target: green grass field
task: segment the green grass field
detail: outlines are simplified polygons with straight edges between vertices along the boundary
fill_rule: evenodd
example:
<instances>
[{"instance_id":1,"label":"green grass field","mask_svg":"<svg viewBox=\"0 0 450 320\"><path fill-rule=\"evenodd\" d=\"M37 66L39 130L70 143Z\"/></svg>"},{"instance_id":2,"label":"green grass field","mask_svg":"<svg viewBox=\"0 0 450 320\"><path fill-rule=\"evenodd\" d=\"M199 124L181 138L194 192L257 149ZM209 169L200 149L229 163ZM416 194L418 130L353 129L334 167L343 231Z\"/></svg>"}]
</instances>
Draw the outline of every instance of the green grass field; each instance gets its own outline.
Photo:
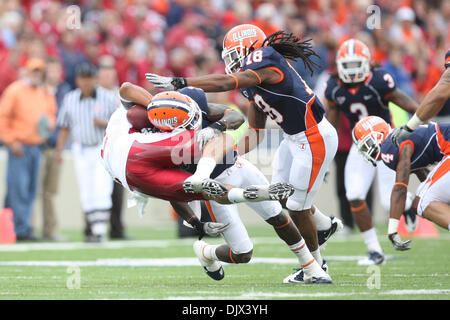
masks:
<instances>
[{"instance_id":1,"label":"green grass field","mask_svg":"<svg viewBox=\"0 0 450 320\"><path fill-rule=\"evenodd\" d=\"M82 244L80 233L66 232L73 241L68 243L25 243L0 246L0 299L241 299L427 299L450 299L450 235L443 230L436 238L413 238L412 250L405 252L396 252L380 230L381 243L389 259L386 264L374 269L357 265L357 258L366 254L366 249L359 234L344 238L332 238L322 254L327 259L334 285L312 285L282 284L283 278L289 274L296 265L295 258L269 227L248 227L249 233L254 242L254 260L248 265L224 265L226 276L222 281L215 281L206 276L198 264L192 249L193 238L178 240L175 235L175 228L143 229L132 229L129 233L134 239L130 241L112 241L102 245ZM206 238L207 242L218 243L222 240Z\"/></svg>"}]
</instances>

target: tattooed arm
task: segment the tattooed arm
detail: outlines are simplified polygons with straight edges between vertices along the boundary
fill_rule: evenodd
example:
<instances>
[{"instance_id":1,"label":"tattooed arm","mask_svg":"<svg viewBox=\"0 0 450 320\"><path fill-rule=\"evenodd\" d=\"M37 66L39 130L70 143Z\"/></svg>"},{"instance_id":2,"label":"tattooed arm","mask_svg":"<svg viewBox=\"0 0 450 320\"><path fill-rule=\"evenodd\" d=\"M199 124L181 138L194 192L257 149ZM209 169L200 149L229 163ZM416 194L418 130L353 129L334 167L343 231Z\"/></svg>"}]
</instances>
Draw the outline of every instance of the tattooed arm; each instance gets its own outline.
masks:
<instances>
[{"instance_id":1,"label":"tattooed arm","mask_svg":"<svg viewBox=\"0 0 450 320\"><path fill-rule=\"evenodd\" d=\"M396 182L393 187L391 195L390 218L399 220L405 208L405 205L407 193L407 186L409 182L411 159L413 152L413 148L411 144L405 144L399 153L399 157L397 166L396 171Z\"/></svg>"},{"instance_id":2,"label":"tattooed arm","mask_svg":"<svg viewBox=\"0 0 450 320\"><path fill-rule=\"evenodd\" d=\"M442 108L445 103L450 97L450 68L447 68L434 88L430 90L417 111L416 114L421 120L426 121L432 118L437 115Z\"/></svg>"},{"instance_id":3,"label":"tattooed arm","mask_svg":"<svg viewBox=\"0 0 450 320\"><path fill-rule=\"evenodd\" d=\"M407 187L409 180L411 162L411 158L413 153L413 146L410 144L406 144L400 149L398 163L396 170L396 182L394 185L391 195L390 217L388 227L388 237L395 249L401 251L409 250L411 240L403 241L397 233L400 218L405 208L405 204L407 195Z\"/></svg>"},{"instance_id":4,"label":"tattooed arm","mask_svg":"<svg viewBox=\"0 0 450 320\"><path fill-rule=\"evenodd\" d=\"M395 129L394 130L391 135L391 140L394 145L398 146L398 141L407 137L412 134L417 127L437 115L444 105L446 101L450 98L450 68L447 68L436 85L427 95L413 116L408 122L407 124Z\"/></svg>"}]
</instances>

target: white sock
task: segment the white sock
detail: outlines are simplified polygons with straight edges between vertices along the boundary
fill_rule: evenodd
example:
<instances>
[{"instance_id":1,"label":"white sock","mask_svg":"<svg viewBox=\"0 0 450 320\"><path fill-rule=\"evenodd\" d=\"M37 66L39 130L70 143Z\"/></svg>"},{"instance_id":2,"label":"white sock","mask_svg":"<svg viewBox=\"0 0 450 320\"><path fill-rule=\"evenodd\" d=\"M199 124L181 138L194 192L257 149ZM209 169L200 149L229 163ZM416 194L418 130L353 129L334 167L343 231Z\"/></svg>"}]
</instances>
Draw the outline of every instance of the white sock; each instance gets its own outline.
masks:
<instances>
[{"instance_id":1,"label":"white sock","mask_svg":"<svg viewBox=\"0 0 450 320\"><path fill-rule=\"evenodd\" d=\"M228 200L233 203L237 203L249 201L244 198L244 189L240 188L232 188L228 193Z\"/></svg>"},{"instance_id":2,"label":"white sock","mask_svg":"<svg viewBox=\"0 0 450 320\"><path fill-rule=\"evenodd\" d=\"M196 176L202 179L206 179L209 178L214 169L216 165L216 161L212 158L208 157L201 157L197 165L197 168L194 174Z\"/></svg>"},{"instance_id":3,"label":"white sock","mask_svg":"<svg viewBox=\"0 0 450 320\"><path fill-rule=\"evenodd\" d=\"M365 243L369 251L375 251L380 253L384 253L379 243L376 232L374 228L372 228L368 230L361 233L363 237Z\"/></svg>"},{"instance_id":4,"label":"white sock","mask_svg":"<svg viewBox=\"0 0 450 320\"><path fill-rule=\"evenodd\" d=\"M331 220L328 216L324 215L315 205L315 212L313 213L313 217L317 227L317 230L326 230L330 228L331 226Z\"/></svg>"},{"instance_id":5,"label":"white sock","mask_svg":"<svg viewBox=\"0 0 450 320\"><path fill-rule=\"evenodd\" d=\"M448 229L450 232L450 222L448 225Z\"/></svg>"},{"instance_id":6,"label":"white sock","mask_svg":"<svg viewBox=\"0 0 450 320\"><path fill-rule=\"evenodd\" d=\"M219 245L213 245L207 244L204 248L202 253L205 258L212 260L218 260L217 256L215 250L216 252L217 247L221 246Z\"/></svg>"},{"instance_id":7,"label":"white sock","mask_svg":"<svg viewBox=\"0 0 450 320\"><path fill-rule=\"evenodd\" d=\"M299 262L302 267L307 265L311 263L311 262L314 258L312 254L310 252L305 243L304 239L301 239L301 241L295 244L291 245L288 246L291 251L295 254L298 259Z\"/></svg>"},{"instance_id":8,"label":"white sock","mask_svg":"<svg viewBox=\"0 0 450 320\"><path fill-rule=\"evenodd\" d=\"M318 249L314 251L311 251L312 256L313 256L319 265L320 266L322 266L323 261L323 257L322 259L320 252L320 249Z\"/></svg>"}]
</instances>

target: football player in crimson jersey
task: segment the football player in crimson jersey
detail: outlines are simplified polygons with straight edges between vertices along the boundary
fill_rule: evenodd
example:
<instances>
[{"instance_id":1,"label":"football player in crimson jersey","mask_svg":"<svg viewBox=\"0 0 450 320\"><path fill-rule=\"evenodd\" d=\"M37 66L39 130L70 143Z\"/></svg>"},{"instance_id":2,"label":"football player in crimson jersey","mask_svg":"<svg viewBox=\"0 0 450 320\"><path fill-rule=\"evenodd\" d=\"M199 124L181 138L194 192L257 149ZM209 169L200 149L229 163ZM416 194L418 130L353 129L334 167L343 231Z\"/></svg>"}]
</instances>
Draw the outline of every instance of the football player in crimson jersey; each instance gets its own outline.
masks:
<instances>
[{"instance_id":1,"label":"football player in crimson jersey","mask_svg":"<svg viewBox=\"0 0 450 320\"><path fill-rule=\"evenodd\" d=\"M388 236L396 250L408 250L410 241L403 242L397 233L399 219L404 209L410 173L415 173L421 182L416 192L417 214L427 219L450 231L450 123L432 123L420 126L408 137L400 139L398 149L391 141L391 126L379 117L368 117L358 122L354 127L352 136L358 149L365 158L378 165L382 162L396 173L396 180L390 196L391 205L388 232ZM438 163L429 174L425 167Z\"/></svg>"},{"instance_id":2,"label":"football player in crimson jersey","mask_svg":"<svg viewBox=\"0 0 450 320\"><path fill-rule=\"evenodd\" d=\"M250 23L233 27L224 37L222 57L225 63L226 75L218 74L187 78L164 77L154 74L146 74L147 79L157 87L167 90L178 90L188 86L198 87L207 92L217 92L238 89L251 103L248 114L249 123L253 130L264 129L267 117L271 118L283 129L285 138L278 148L274 163L272 182L290 182L295 188L295 193L285 202L290 215L304 237L311 252L319 263L323 263L318 246L326 241L342 224L338 219L327 217L311 204L321 185L330 164L337 150L338 139L336 131L324 116L325 111L320 101L289 62L301 59L311 72L316 65L310 57L318 55L313 51L309 40L303 41L291 34L281 31L272 34L266 37L262 30ZM292 282L302 278L302 271L298 271L285 281ZM317 236L317 228L322 231L320 240Z\"/></svg>"},{"instance_id":3,"label":"football player in crimson jersey","mask_svg":"<svg viewBox=\"0 0 450 320\"><path fill-rule=\"evenodd\" d=\"M450 102L450 48L445 55L445 70L440 79L433 89L430 91L422 102L419 108L412 118L408 122L407 124L395 129L391 136L392 142L397 146L399 145L398 141L403 138L407 138L417 127L437 115L444 105L448 106Z\"/></svg>"},{"instance_id":4,"label":"football player in crimson jersey","mask_svg":"<svg viewBox=\"0 0 450 320\"><path fill-rule=\"evenodd\" d=\"M418 105L397 87L393 77L387 72L381 68L370 68L370 52L368 47L362 42L356 39L349 39L340 46L336 55L337 74L332 76L328 79L325 93L328 119L337 129L339 126L340 112L344 113L350 121L351 127L355 126L356 122L369 116L379 116L391 125L391 113L388 106L389 100L410 113L414 113ZM354 219L360 230L369 252L368 259L359 260L359 264L379 264L384 262L384 254L377 237L375 229L372 224L372 218L365 200L369 189L374 180L376 173L378 180L379 194L382 207L388 212L390 204L389 196L395 180L395 173L384 165L380 164L376 167L365 160L358 151L356 145L352 145L347 159L344 173L346 194ZM408 203L406 220L411 230L414 228L415 214Z\"/></svg>"},{"instance_id":5,"label":"football player in crimson jersey","mask_svg":"<svg viewBox=\"0 0 450 320\"><path fill-rule=\"evenodd\" d=\"M245 189L232 187L225 197L218 198L221 203L232 203L224 206L215 201L207 202L207 206L214 222L219 222L220 226L228 226L222 231L227 245L210 245L202 241L195 241L194 250L207 274L215 280L221 280L225 274L219 261L234 263L245 263L250 261L253 246L239 215L236 203L245 202L268 223L273 226L276 232L296 256L304 270L304 283L331 283L331 279L311 255L297 228L283 212L279 202L261 200L283 200L293 193L293 187L285 183L278 183L270 185L262 173L248 161L239 157L234 149L221 164L216 157L211 165L212 158L211 145L218 145L217 140L226 128L235 129L243 123L243 115L222 105L208 103L204 92L200 89L188 87L176 92L162 92L152 97L144 88L128 84L120 89L122 103L132 105L149 103L147 109L148 116L155 129L153 133L144 134L134 133L129 134L129 124L123 112L118 111L112 116L106 132L103 158L106 167L113 177L117 179L129 189L164 199L171 199L176 197L177 201L173 203L175 210L179 209L180 201L188 201L202 198L196 197L189 199L190 194L180 190L179 185L183 183L184 189L193 192L203 191L204 187L198 190L188 177L193 173L201 182L211 177L225 185L231 185L241 187L250 186ZM179 146L172 143L179 141L176 131L180 132L180 128L187 129L188 150L183 146L184 152L189 151L192 130L197 130L197 141L204 145L202 156L197 164L190 162L190 157L181 165L176 165L173 160L180 152L172 152ZM207 159L204 178L198 178L199 166ZM222 157L224 149L220 146L217 153ZM179 214L190 223L192 218ZM172 185L178 186L178 189L167 189ZM171 191L180 195L170 195ZM164 139L159 139L162 133Z\"/></svg>"}]
</instances>

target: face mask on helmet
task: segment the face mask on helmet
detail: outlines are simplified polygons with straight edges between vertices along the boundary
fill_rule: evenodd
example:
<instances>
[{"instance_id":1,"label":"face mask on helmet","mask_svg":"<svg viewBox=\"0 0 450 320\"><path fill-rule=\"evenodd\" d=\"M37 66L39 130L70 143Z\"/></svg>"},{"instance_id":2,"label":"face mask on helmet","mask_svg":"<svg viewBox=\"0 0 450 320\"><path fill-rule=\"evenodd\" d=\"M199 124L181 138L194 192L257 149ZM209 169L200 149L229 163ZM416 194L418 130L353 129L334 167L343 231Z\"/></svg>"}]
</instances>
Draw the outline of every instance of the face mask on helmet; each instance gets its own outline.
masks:
<instances>
[{"instance_id":1,"label":"face mask on helmet","mask_svg":"<svg viewBox=\"0 0 450 320\"><path fill-rule=\"evenodd\" d=\"M239 47L235 47L228 49L229 50L225 49L222 51L222 59L224 60L226 73L229 74L237 72L242 68L247 49L240 45Z\"/></svg>"},{"instance_id":2,"label":"face mask on helmet","mask_svg":"<svg viewBox=\"0 0 450 320\"><path fill-rule=\"evenodd\" d=\"M384 136L381 132L372 131L371 133L364 138L360 140L355 142L359 151L363 156L365 160L375 166L377 161L380 160L381 152L381 143L383 142Z\"/></svg>"},{"instance_id":3,"label":"face mask on helmet","mask_svg":"<svg viewBox=\"0 0 450 320\"><path fill-rule=\"evenodd\" d=\"M356 57L350 58L341 58L336 61L337 65L338 73L340 79L345 83L356 83L364 81L370 73L370 67L368 59Z\"/></svg>"}]
</instances>

